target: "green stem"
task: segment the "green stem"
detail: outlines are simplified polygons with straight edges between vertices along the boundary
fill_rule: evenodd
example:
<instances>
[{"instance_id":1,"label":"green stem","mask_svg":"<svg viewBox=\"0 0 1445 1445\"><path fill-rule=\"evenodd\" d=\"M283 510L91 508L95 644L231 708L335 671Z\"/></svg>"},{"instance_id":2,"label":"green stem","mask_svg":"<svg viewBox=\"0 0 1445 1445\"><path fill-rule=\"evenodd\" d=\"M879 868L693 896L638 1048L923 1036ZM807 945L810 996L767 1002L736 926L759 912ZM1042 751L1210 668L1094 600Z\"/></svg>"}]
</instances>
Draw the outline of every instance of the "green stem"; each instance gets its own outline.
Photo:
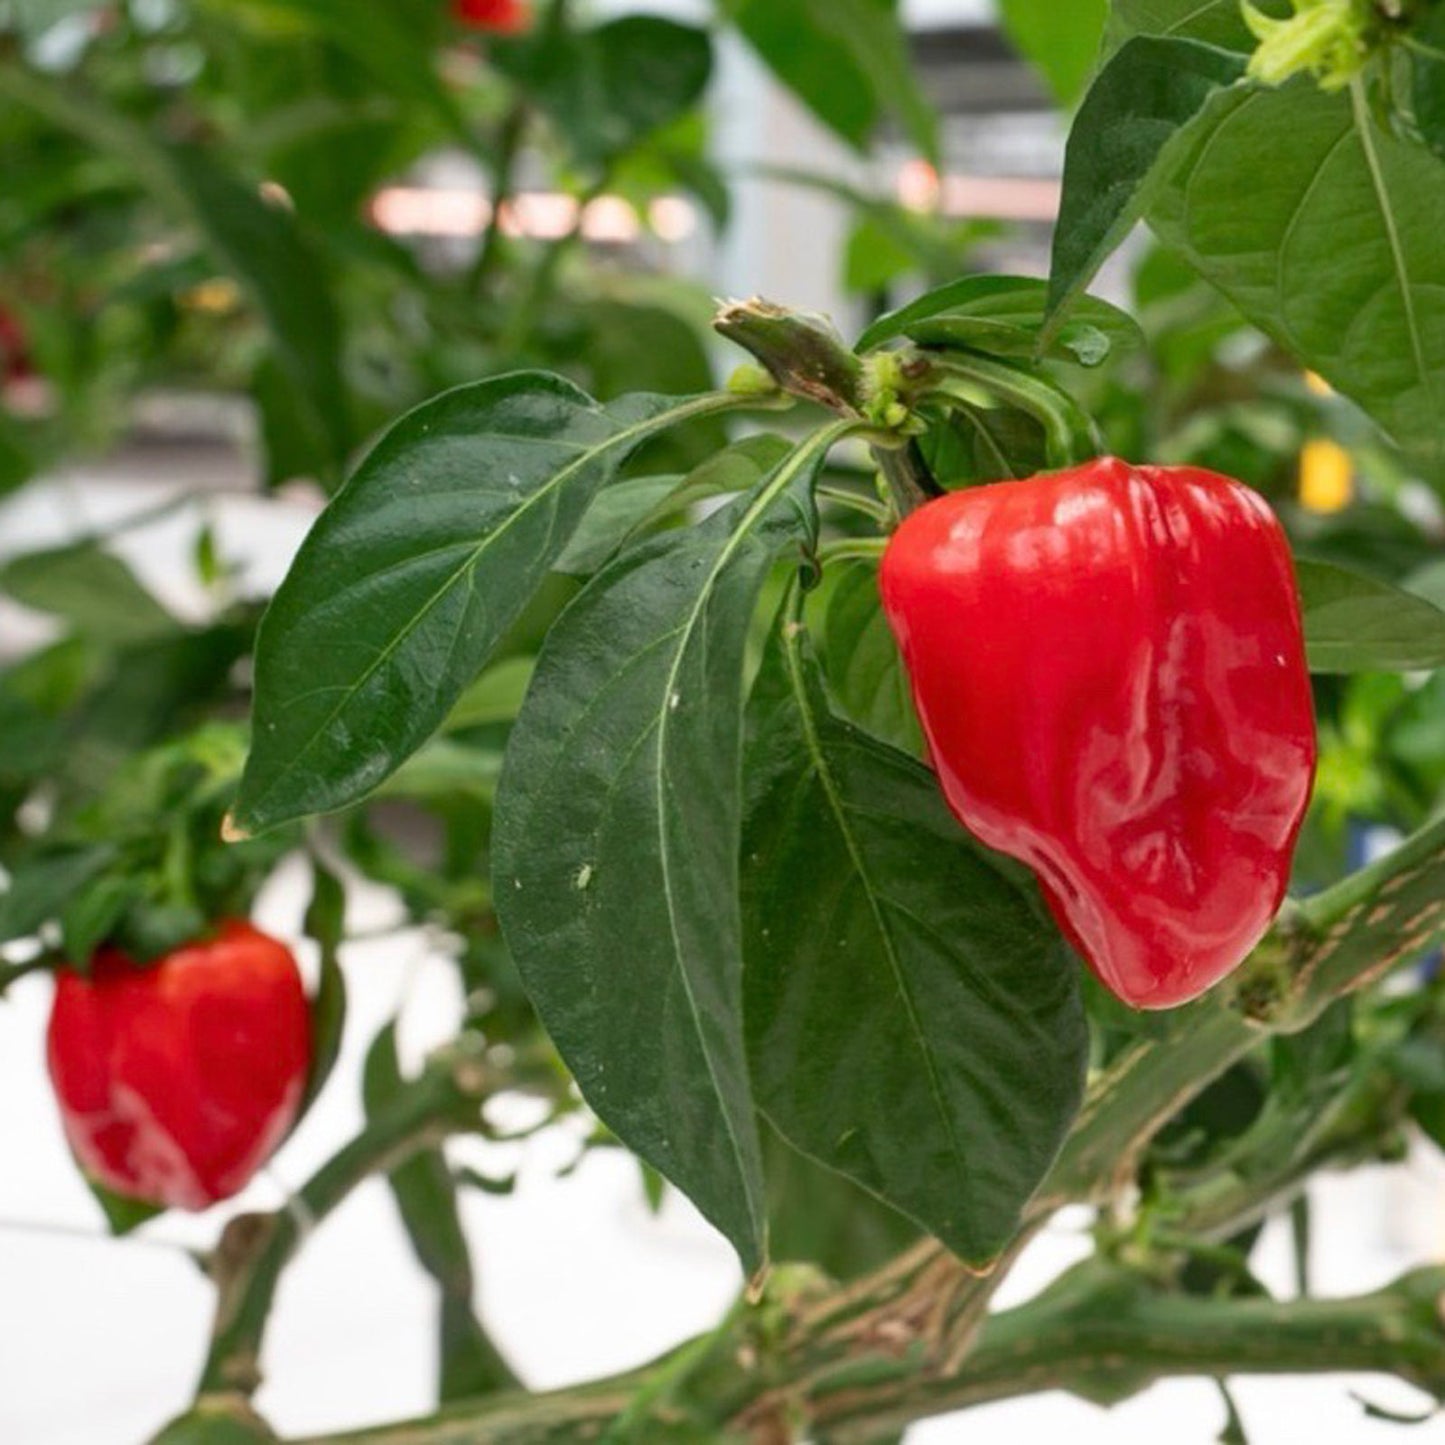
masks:
<instances>
[{"instance_id":1,"label":"green stem","mask_svg":"<svg viewBox=\"0 0 1445 1445\"><path fill-rule=\"evenodd\" d=\"M212 1339L197 1394L250 1393L260 1383L259 1350L273 1299L283 1270L303 1241L302 1219L314 1225L335 1209L361 1183L375 1174L390 1171L420 1149L473 1126L483 1092L477 1062L467 1055L452 1053L439 1057L400 1097L370 1120L363 1131L327 1162L300 1188L290 1209L269 1215L240 1215L228 1224L210 1266L219 1293Z\"/></svg>"},{"instance_id":2,"label":"green stem","mask_svg":"<svg viewBox=\"0 0 1445 1445\"><path fill-rule=\"evenodd\" d=\"M872 454L884 479L893 502L894 510L900 520L932 498L942 494L942 490L928 471L915 441L903 447L873 447Z\"/></svg>"},{"instance_id":3,"label":"green stem","mask_svg":"<svg viewBox=\"0 0 1445 1445\"><path fill-rule=\"evenodd\" d=\"M1045 434L1047 460L1051 466L1060 468L1079 464L1099 455L1103 445L1091 418L1059 387L1044 376L993 358L957 351L934 355L935 378L929 388L933 394L949 397L968 406L978 406L981 395L1014 406L1039 422Z\"/></svg>"},{"instance_id":4,"label":"green stem","mask_svg":"<svg viewBox=\"0 0 1445 1445\"><path fill-rule=\"evenodd\" d=\"M491 210L478 253L468 278L468 289L476 296L484 293L500 260L503 239L502 224L504 207L512 195L516 169L530 113L526 99L518 99L506 113L498 133L496 150L491 167Z\"/></svg>"},{"instance_id":5,"label":"green stem","mask_svg":"<svg viewBox=\"0 0 1445 1445\"><path fill-rule=\"evenodd\" d=\"M1436 1394L1445 1387L1445 1334L1439 1314L1445 1269L1421 1269L1372 1294L1326 1301L1191 1297L1166 1291L1126 1268L1093 1259L1073 1269L1030 1303L990 1316L965 1362L946 1375L920 1367L918 1356L898 1341L871 1351L844 1344L832 1382L805 1399L782 1386L727 1414L736 1400L719 1399L713 1433L698 1438L778 1441L795 1438L799 1427L832 1445L868 1445L927 1416L1052 1389L1065 1389L1102 1406L1118 1403L1166 1377L1378 1371L1395 1375ZM676 1354L652 1367L592 1385L530 1397L506 1396L419 1420L355 1432L312 1437L295 1445L554 1445L598 1438L658 1376L677 1372ZM660 1439L665 1428L654 1415L650 1424ZM627 1438L648 1440L645 1427ZM755 1365L754 1389L764 1373Z\"/></svg>"},{"instance_id":6,"label":"green stem","mask_svg":"<svg viewBox=\"0 0 1445 1445\"><path fill-rule=\"evenodd\" d=\"M581 237L586 211L590 204L605 192L609 177L604 175L587 188L578 199L576 215L567 232L546 244L526 287L498 341L498 349L503 356L520 354L526 347L539 319L553 292L562 262Z\"/></svg>"},{"instance_id":7,"label":"green stem","mask_svg":"<svg viewBox=\"0 0 1445 1445\"><path fill-rule=\"evenodd\" d=\"M844 538L822 544L816 552L821 563L849 560L867 560L878 561L887 547L887 538Z\"/></svg>"}]
</instances>

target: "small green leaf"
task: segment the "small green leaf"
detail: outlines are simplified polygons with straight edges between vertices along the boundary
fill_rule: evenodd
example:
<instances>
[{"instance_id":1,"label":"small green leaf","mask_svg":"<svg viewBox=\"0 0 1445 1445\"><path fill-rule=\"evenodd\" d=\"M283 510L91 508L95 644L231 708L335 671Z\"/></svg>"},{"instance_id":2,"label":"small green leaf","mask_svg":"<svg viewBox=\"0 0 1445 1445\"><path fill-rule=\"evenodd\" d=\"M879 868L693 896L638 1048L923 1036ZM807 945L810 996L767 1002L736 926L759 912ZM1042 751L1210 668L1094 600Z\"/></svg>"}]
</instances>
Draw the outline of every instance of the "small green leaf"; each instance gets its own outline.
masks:
<instances>
[{"instance_id":1,"label":"small green leaf","mask_svg":"<svg viewBox=\"0 0 1445 1445\"><path fill-rule=\"evenodd\" d=\"M829 597L824 633L823 658L830 687L847 717L871 734L916 757L922 753L923 739L912 700L909 681L895 640L880 606L876 565L857 562L850 566Z\"/></svg>"},{"instance_id":2,"label":"small green leaf","mask_svg":"<svg viewBox=\"0 0 1445 1445\"><path fill-rule=\"evenodd\" d=\"M1310 670L1319 673L1426 670L1445 665L1445 613L1426 600L1376 580L1326 563L1302 559L1296 561Z\"/></svg>"},{"instance_id":3,"label":"small green leaf","mask_svg":"<svg viewBox=\"0 0 1445 1445\"><path fill-rule=\"evenodd\" d=\"M1244 20L1240 0L1113 0L1106 34L1106 52L1112 53L1132 37L1139 35L1193 39L1248 56L1258 44ZM1254 0L1257 9L1277 18L1288 16L1292 9L1292 0Z\"/></svg>"},{"instance_id":4,"label":"small green leaf","mask_svg":"<svg viewBox=\"0 0 1445 1445\"><path fill-rule=\"evenodd\" d=\"M27 607L57 616L79 632L98 641L119 644L142 643L180 630L180 623L144 588L124 561L91 541L18 556L0 567L0 590Z\"/></svg>"},{"instance_id":5,"label":"small green leaf","mask_svg":"<svg viewBox=\"0 0 1445 1445\"><path fill-rule=\"evenodd\" d=\"M949 283L876 320L859 338L855 349L864 353L903 336L925 345L966 347L1010 358L1033 358L1048 314L1048 283L1033 278L977 274ZM1093 367L1115 349L1130 350L1142 347L1144 338L1135 320L1117 307L1093 297L1081 296L1071 308L1071 320L1046 347L1046 356Z\"/></svg>"},{"instance_id":6,"label":"small green leaf","mask_svg":"<svg viewBox=\"0 0 1445 1445\"><path fill-rule=\"evenodd\" d=\"M536 1008L594 1111L620 1139L682 1190L729 1237L751 1270L764 1259L763 1180L743 1039L737 874L744 653L749 622L774 559L789 546L811 541L816 519L809 491L829 447L848 427L841 423L814 434L749 493L695 528L661 536L628 550L589 584L550 633L511 740L496 809L493 890L504 934Z\"/></svg>"},{"instance_id":7,"label":"small green leaf","mask_svg":"<svg viewBox=\"0 0 1445 1445\"><path fill-rule=\"evenodd\" d=\"M340 1049L347 1009L345 980L339 964L339 950L344 936L345 916L345 890L340 880L313 854L312 861L313 881L312 896L303 923L305 934L317 943L320 954L320 972L316 991L311 1001L312 1058L298 1121L319 1094L335 1065Z\"/></svg>"},{"instance_id":8,"label":"small green leaf","mask_svg":"<svg viewBox=\"0 0 1445 1445\"><path fill-rule=\"evenodd\" d=\"M1018 49L1042 73L1057 101L1069 107L1077 100L1095 66L1109 9L1108 0L1073 0L1062 6L1055 0L1000 0L1000 10L1005 30Z\"/></svg>"},{"instance_id":9,"label":"small green leaf","mask_svg":"<svg viewBox=\"0 0 1445 1445\"><path fill-rule=\"evenodd\" d=\"M630 397L603 408L558 376L516 373L452 390L412 411L392 427L317 521L265 615L257 641L253 744L235 807L235 825L249 832L354 802L376 786L436 731L546 577L593 497L638 444L680 421L737 405L735 398L711 395L687 401L653 396Z\"/></svg>"},{"instance_id":10,"label":"small green leaf","mask_svg":"<svg viewBox=\"0 0 1445 1445\"><path fill-rule=\"evenodd\" d=\"M685 512L687 508L720 495L749 490L791 449L785 438L761 432L715 452L685 476L643 477L614 483L599 493L556 565L556 571L586 577L596 572L625 546L656 525Z\"/></svg>"},{"instance_id":11,"label":"small green leaf","mask_svg":"<svg viewBox=\"0 0 1445 1445\"><path fill-rule=\"evenodd\" d=\"M52 853L18 864L0 897L0 942L27 937L34 934L42 925L59 917L66 906L78 892L102 874L115 861L116 849L102 844Z\"/></svg>"},{"instance_id":12,"label":"small green leaf","mask_svg":"<svg viewBox=\"0 0 1445 1445\"><path fill-rule=\"evenodd\" d=\"M104 1213L109 1230L113 1236L124 1236L143 1224L165 1212L162 1207L116 1194L105 1186L87 1177L86 1184Z\"/></svg>"},{"instance_id":13,"label":"small green leaf","mask_svg":"<svg viewBox=\"0 0 1445 1445\"><path fill-rule=\"evenodd\" d=\"M1047 310L1056 319L1072 306L1103 263L1141 217L1169 175L1184 140L1210 106L1242 78L1245 63L1236 55L1190 39L1139 37L1128 41L1098 74L1075 118L1067 143L1059 221L1055 231Z\"/></svg>"},{"instance_id":14,"label":"small green leaf","mask_svg":"<svg viewBox=\"0 0 1445 1445\"><path fill-rule=\"evenodd\" d=\"M858 149L864 149L885 112L897 114L913 143L927 158L938 159L937 117L923 95L909 60L907 40L895 6L888 0L798 0L786 5L773 0L720 0L720 6L771 70L827 126Z\"/></svg>"},{"instance_id":15,"label":"small green leaf","mask_svg":"<svg viewBox=\"0 0 1445 1445\"><path fill-rule=\"evenodd\" d=\"M747 1027L754 1084L762 1110L794 1146L858 1182L974 1264L989 1261L1014 1236L1022 1210L1056 1155L1081 1100L1088 1042L1078 983L1079 965L1058 935L1025 873L979 848L950 816L930 770L832 716L801 628L786 622L775 638L750 701L749 809L743 844Z\"/></svg>"},{"instance_id":16,"label":"small green leaf","mask_svg":"<svg viewBox=\"0 0 1445 1445\"><path fill-rule=\"evenodd\" d=\"M560 31L545 23L525 40L492 45L492 62L526 89L529 99L552 115L566 133L579 158L596 163L624 154L646 137L681 116L701 99L712 71L712 44L706 31L654 15L628 15L587 31Z\"/></svg>"},{"instance_id":17,"label":"small green leaf","mask_svg":"<svg viewBox=\"0 0 1445 1445\"><path fill-rule=\"evenodd\" d=\"M515 657L506 659L487 669L464 692L446 718L443 728L449 733L487 724L510 721L516 717L526 693L535 663L532 657Z\"/></svg>"},{"instance_id":18,"label":"small green leaf","mask_svg":"<svg viewBox=\"0 0 1445 1445\"><path fill-rule=\"evenodd\" d=\"M599 494L587 511L555 565L556 570L566 575L581 577L591 576L611 560L658 507L681 487L684 478L681 474L632 478L614 483Z\"/></svg>"},{"instance_id":19,"label":"small green leaf","mask_svg":"<svg viewBox=\"0 0 1445 1445\"><path fill-rule=\"evenodd\" d=\"M60 919L62 949L67 959L76 966L84 967L99 946L110 938L131 907L143 896L143 880L123 874L102 874L80 889L68 900Z\"/></svg>"}]
</instances>

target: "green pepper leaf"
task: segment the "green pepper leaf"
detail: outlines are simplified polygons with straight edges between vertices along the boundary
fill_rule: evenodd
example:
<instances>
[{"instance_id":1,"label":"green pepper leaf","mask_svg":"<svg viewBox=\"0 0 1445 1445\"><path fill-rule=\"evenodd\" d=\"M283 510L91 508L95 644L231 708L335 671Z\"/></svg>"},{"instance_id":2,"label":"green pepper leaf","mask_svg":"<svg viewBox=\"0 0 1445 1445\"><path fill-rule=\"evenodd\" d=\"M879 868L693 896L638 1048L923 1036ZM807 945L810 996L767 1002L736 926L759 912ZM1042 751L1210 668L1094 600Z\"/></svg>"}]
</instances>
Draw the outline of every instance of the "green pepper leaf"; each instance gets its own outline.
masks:
<instances>
[{"instance_id":1,"label":"green pepper leaf","mask_svg":"<svg viewBox=\"0 0 1445 1445\"><path fill-rule=\"evenodd\" d=\"M1106 259L1124 239L1166 181L1185 138L1206 111L1244 75L1244 60L1231 53L1187 39L1140 37L1128 41L1095 79L1074 121L1067 143L1060 214L1055 233L1047 307L1054 331Z\"/></svg>"},{"instance_id":2,"label":"green pepper leaf","mask_svg":"<svg viewBox=\"0 0 1445 1445\"><path fill-rule=\"evenodd\" d=\"M816 520L809 490L830 445L847 427L826 427L783 460L756 489L694 529L660 536L625 552L574 601L548 637L511 740L496 807L493 890L505 937L537 1010L594 1111L620 1139L682 1190L731 1240L751 1270L764 1259L763 1177L743 1040L740 925L737 894L744 655L749 621L775 557L791 544L811 542Z\"/></svg>"},{"instance_id":3,"label":"green pepper leaf","mask_svg":"<svg viewBox=\"0 0 1445 1445\"><path fill-rule=\"evenodd\" d=\"M1108 0L1072 0L1068 5L1059 5L1056 0L1000 0L1000 13L1007 34L1025 57L1040 71L1060 105L1071 106L1081 94L1096 63L1109 6Z\"/></svg>"},{"instance_id":4,"label":"green pepper leaf","mask_svg":"<svg viewBox=\"0 0 1445 1445\"><path fill-rule=\"evenodd\" d=\"M654 15L628 15L586 31L561 30L544 23L528 39L493 44L492 63L525 87L529 98L556 118L579 157L585 161L601 162L624 153L696 104L705 90L712 71L712 44L706 31Z\"/></svg>"},{"instance_id":5,"label":"green pepper leaf","mask_svg":"<svg viewBox=\"0 0 1445 1445\"><path fill-rule=\"evenodd\" d=\"M1426 477L1445 488L1445 317L1445 249L1439 244L1441 216L1445 213L1445 166L1428 149L1382 130L1360 88L1333 95L1305 82L1275 90L1242 88L1219 95L1168 156L1167 183L1152 196L1147 217L1158 235L1265 333L1366 411ZM1262 153L1269 156L1269 182L1241 202L1238 178L1256 166Z\"/></svg>"},{"instance_id":6,"label":"green pepper leaf","mask_svg":"<svg viewBox=\"0 0 1445 1445\"><path fill-rule=\"evenodd\" d=\"M775 637L750 701L749 810L743 845L747 1028L755 1089L765 1114L794 1146L858 1182L974 1264L988 1262L1013 1237L1024 1206L1055 1157L1082 1097L1088 1041L1075 961L1023 871L983 851L953 820L928 769L831 715L803 630L786 622Z\"/></svg>"},{"instance_id":7,"label":"green pepper leaf","mask_svg":"<svg viewBox=\"0 0 1445 1445\"><path fill-rule=\"evenodd\" d=\"M1136 35L1190 39L1249 55L1258 43L1245 22L1239 0L1112 0L1105 40L1106 52L1112 53ZM1254 0L1257 9L1277 18L1290 15L1293 0Z\"/></svg>"},{"instance_id":8,"label":"green pepper leaf","mask_svg":"<svg viewBox=\"0 0 1445 1445\"><path fill-rule=\"evenodd\" d=\"M922 755L923 737L913 704L909 681L895 640L880 606L876 565L861 562L850 565L829 596L823 639L823 658L830 687L846 716L872 735L914 756Z\"/></svg>"},{"instance_id":9,"label":"green pepper leaf","mask_svg":"<svg viewBox=\"0 0 1445 1445\"><path fill-rule=\"evenodd\" d=\"M893 0L796 0L789 5L770 0L719 0L719 5L774 73L823 123L856 148L864 149L885 112L896 113L912 141L927 158L938 160L937 116L923 96L910 64L906 38Z\"/></svg>"},{"instance_id":10,"label":"green pepper leaf","mask_svg":"<svg viewBox=\"0 0 1445 1445\"><path fill-rule=\"evenodd\" d=\"M122 644L143 643L181 630L181 625L137 579L125 561L90 541L21 555L0 566L0 590L27 607L56 616L81 633L98 641Z\"/></svg>"},{"instance_id":11,"label":"green pepper leaf","mask_svg":"<svg viewBox=\"0 0 1445 1445\"><path fill-rule=\"evenodd\" d=\"M1323 562L1298 558L1295 568L1300 589L1310 671L1320 673L1426 670L1445 665L1445 613L1425 599L1382 582Z\"/></svg>"},{"instance_id":12,"label":"green pepper leaf","mask_svg":"<svg viewBox=\"0 0 1445 1445\"><path fill-rule=\"evenodd\" d=\"M412 411L389 430L317 521L266 613L257 642L253 742L234 811L234 825L248 833L355 802L388 776L437 729L542 583L592 499L637 445L678 422L738 405L737 398L710 394L693 400L638 395L601 407L565 380L542 373L517 373L454 389Z\"/></svg>"},{"instance_id":13,"label":"green pepper leaf","mask_svg":"<svg viewBox=\"0 0 1445 1445\"><path fill-rule=\"evenodd\" d=\"M111 845L99 844L40 855L17 865L0 897L0 942L31 936L44 924L58 918L75 895L103 873L115 859L116 851Z\"/></svg>"},{"instance_id":14,"label":"green pepper leaf","mask_svg":"<svg viewBox=\"0 0 1445 1445\"><path fill-rule=\"evenodd\" d=\"M1048 312L1048 284L1036 278L982 275L966 277L937 289L874 321L858 340L855 349L864 353L903 335L923 345L967 347L1005 357L1029 358L1036 357ZM1136 321L1117 307L1091 296L1082 296L1071 306L1070 319L1044 347L1045 356L1088 366L1097 365L1113 351L1142 348L1144 339Z\"/></svg>"},{"instance_id":15,"label":"green pepper leaf","mask_svg":"<svg viewBox=\"0 0 1445 1445\"><path fill-rule=\"evenodd\" d=\"M311 1001L312 1059L298 1121L320 1092L333 1069L339 1054L347 1009L345 980L339 964L339 950L344 935L345 915L345 890L337 876L313 855L312 859L313 883L311 900L305 915L304 930L317 944L320 952L320 970L317 988Z\"/></svg>"},{"instance_id":16,"label":"green pepper leaf","mask_svg":"<svg viewBox=\"0 0 1445 1445\"><path fill-rule=\"evenodd\" d=\"M86 1184L102 1211L111 1234L118 1237L128 1234L143 1224L165 1212L163 1207L117 1194L95 1180L86 1177Z\"/></svg>"}]
</instances>

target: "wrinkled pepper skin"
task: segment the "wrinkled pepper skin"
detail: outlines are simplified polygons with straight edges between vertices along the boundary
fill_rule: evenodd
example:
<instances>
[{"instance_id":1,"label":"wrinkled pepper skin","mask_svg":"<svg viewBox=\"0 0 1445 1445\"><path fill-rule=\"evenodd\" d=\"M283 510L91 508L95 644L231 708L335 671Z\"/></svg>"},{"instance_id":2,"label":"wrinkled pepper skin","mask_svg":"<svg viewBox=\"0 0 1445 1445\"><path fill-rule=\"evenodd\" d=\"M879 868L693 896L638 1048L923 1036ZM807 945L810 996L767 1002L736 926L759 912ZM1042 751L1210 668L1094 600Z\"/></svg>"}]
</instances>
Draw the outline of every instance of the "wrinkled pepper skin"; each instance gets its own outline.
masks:
<instances>
[{"instance_id":1,"label":"wrinkled pepper skin","mask_svg":"<svg viewBox=\"0 0 1445 1445\"><path fill-rule=\"evenodd\" d=\"M89 979L69 970L60 972L48 1030L48 1064L67 1139L84 1172L117 1193L161 1206L198 1211L241 1190L284 1138L297 1116L311 1063L310 1009L294 957L284 945L241 920L223 923L212 938L176 949L153 964L140 968L116 950L103 949L94 956Z\"/></svg>"},{"instance_id":2,"label":"wrinkled pepper skin","mask_svg":"<svg viewBox=\"0 0 1445 1445\"><path fill-rule=\"evenodd\" d=\"M1031 866L1060 927L1107 988L1132 1007L1165 1008L1193 999L1231 971L1260 939L1283 901L1293 849L1314 780L1316 742L1297 591L1288 543L1260 495L1224 476L1192 468L1137 466L1106 457L1067 471L951 493L912 512L889 540L879 576L884 608L902 652L934 767L949 807L975 837Z\"/></svg>"}]
</instances>

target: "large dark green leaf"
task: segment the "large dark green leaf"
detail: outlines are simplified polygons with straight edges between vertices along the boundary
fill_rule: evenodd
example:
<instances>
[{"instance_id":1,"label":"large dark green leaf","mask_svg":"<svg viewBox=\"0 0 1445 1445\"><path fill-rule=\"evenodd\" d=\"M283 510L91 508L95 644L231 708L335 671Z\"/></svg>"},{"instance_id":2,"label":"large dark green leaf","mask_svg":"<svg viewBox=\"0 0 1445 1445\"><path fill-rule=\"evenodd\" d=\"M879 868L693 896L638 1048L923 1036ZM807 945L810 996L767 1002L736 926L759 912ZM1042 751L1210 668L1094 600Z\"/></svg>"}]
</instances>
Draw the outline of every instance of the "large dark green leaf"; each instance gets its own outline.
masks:
<instances>
[{"instance_id":1,"label":"large dark green leaf","mask_svg":"<svg viewBox=\"0 0 1445 1445\"><path fill-rule=\"evenodd\" d=\"M926 345L962 346L1005 357L1028 358L1036 355L1047 314L1048 283L1034 278L978 274L949 283L874 321L859 338L855 349L863 353L902 336ZM1057 359L1095 366L1114 350L1141 347L1144 339L1135 320L1120 309L1095 297L1081 296L1071 307L1069 322L1058 329L1045 353Z\"/></svg>"},{"instance_id":2,"label":"large dark green leaf","mask_svg":"<svg viewBox=\"0 0 1445 1445\"><path fill-rule=\"evenodd\" d=\"M1244 74L1244 61L1236 55L1188 39L1140 37L1128 41L1095 80L1077 114L1067 144L1060 216L1055 234L1049 291L1049 310L1056 315L1071 305L1140 217L1165 181L1194 121Z\"/></svg>"},{"instance_id":3,"label":"large dark green leaf","mask_svg":"<svg viewBox=\"0 0 1445 1445\"><path fill-rule=\"evenodd\" d=\"M314 526L266 614L258 639L254 741L234 814L238 828L254 830L352 802L377 785L436 729L547 575L598 490L640 442L678 421L737 404L728 397L630 397L603 408L560 377L519 372L456 389L412 411L386 434Z\"/></svg>"},{"instance_id":4,"label":"large dark green leaf","mask_svg":"<svg viewBox=\"0 0 1445 1445\"><path fill-rule=\"evenodd\" d=\"M1189 129L1185 147L1170 156L1169 181L1154 197L1147 215L1156 232L1262 330L1368 412L1428 476L1445 482L1445 249L1445 164L1426 149L1382 131L1360 93L1327 95L1306 79L1277 90L1233 91ZM1241 198L1239 177L1254 172L1268 156L1268 182Z\"/></svg>"},{"instance_id":5,"label":"large dark green leaf","mask_svg":"<svg viewBox=\"0 0 1445 1445\"><path fill-rule=\"evenodd\" d=\"M1042 73L1055 97L1065 106L1072 105L1082 92L1097 58L1109 8L1108 0L1072 0L1062 5L1056 0L1000 0L999 7L1005 30L1024 56Z\"/></svg>"},{"instance_id":6,"label":"large dark green leaf","mask_svg":"<svg viewBox=\"0 0 1445 1445\"><path fill-rule=\"evenodd\" d=\"M914 144L929 158L937 157L937 119L924 98L910 64L905 36L892 0L795 0L787 5L771 0L719 0L720 6L771 69L830 129L861 150L886 112L897 113Z\"/></svg>"},{"instance_id":7,"label":"large dark green leaf","mask_svg":"<svg viewBox=\"0 0 1445 1445\"><path fill-rule=\"evenodd\" d=\"M992 1259L1015 1232L1022 1208L1047 1170L1079 1105L1088 1039L1074 960L1021 871L979 849L952 818L928 769L832 716L803 633L789 623L780 630L753 691L748 768L750 807L743 847L746 1013L753 1080L760 1106L793 1145L859 1182L973 1263Z\"/></svg>"},{"instance_id":8,"label":"large dark green leaf","mask_svg":"<svg viewBox=\"0 0 1445 1445\"><path fill-rule=\"evenodd\" d=\"M1430 669L1445 665L1445 613L1423 598L1368 577L1322 562L1301 559L1295 563L1301 594L1310 669L1319 673L1346 673L1366 671L1406 671Z\"/></svg>"},{"instance_id":9,"label":"large dark green leaf","mask_svg":"<svg viewBox=\"0 0 1445 1445\"><path fill-rule=\"evenodd\" d=\"M388 1181L406 1233L419 1262L436 1283L440 1292L438 1324L439 1350L438 1393L441 1403L515 1386L517 1380L480 1323L473 1304L475 1280L470 1246L463 1228L456 1187L443 1150L437 1147L420 1150L389 1173ZM363 1099L368 1118L396 1102L407 1087L398 1061L394 1023L385 1026L368 1049L363 1074Z\"/></svg>"},{"instance_id":10,"label":"large dark green leaf","mask_svg":"<svg viewBox=\"0 0 1445 1445\"><path fill-rule=\"evenodd\" d=\"M750 1269L765 1255L762 1170L743 1039L738 871L744 654L749 622L774 558L791 543L808 542L817 523L808 490L837 432L835 425L788 455L757 488L699 526L635 546L597 576L553 627L513 734L497 802L493 886L504 934L537 1009L593 1109L625 1143L686 1193L732 1241Z\"/></svg>"}]
</instances>

